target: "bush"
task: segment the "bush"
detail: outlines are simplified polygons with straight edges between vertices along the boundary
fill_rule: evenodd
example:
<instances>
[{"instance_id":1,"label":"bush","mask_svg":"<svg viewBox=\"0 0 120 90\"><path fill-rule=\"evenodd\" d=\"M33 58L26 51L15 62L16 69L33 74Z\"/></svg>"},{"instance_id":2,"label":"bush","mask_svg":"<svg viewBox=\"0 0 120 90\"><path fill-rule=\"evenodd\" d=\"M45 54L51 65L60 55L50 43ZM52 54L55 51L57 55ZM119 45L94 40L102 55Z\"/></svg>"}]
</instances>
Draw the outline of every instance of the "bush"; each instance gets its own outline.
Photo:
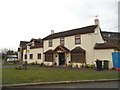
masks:
<instances>
[{"instance_id":1,"label":"bush","mask_svg":"<svg viewBox=\"0 0 120 90\"><path fill-rule=\"evenodd\" d=\"M72 67L72 63L71 62L68 66L68 67Z\"/></svg>"},{"instance_id":2,"label":"bush","mask_svg":"<svg viewBox=\"0 0 120 90\"><path fill-rule=\"evenodd\" d=\"M114 66L112 69L111 67L111 70L115 70Z\"/></svg>"},{"instance_id":3,"label":"bush","mask_svg":"<svg viewBox=\"0 0 120 90\"><path fill-rule=\"evenodd\" d=\"M95 65L93 64L89 65L91 64L88 64L84 67L87 68L95 68Z\"/></svg>"},{"instance_id":4,"label":"bush","mask_svg":"<svg viewBox=\"0 0 120 90\"><path fill-rule=\"evenodd\" d=\"M30 65L35 65L35 62L31 62L33 63L30 63Z\"/></svg>"},{"instance_id":5,"label":"bush","mask_svg":"<svg viewBox=\"0 0 120 90\"><path fill-rule=\"evenodd\" d=\"M76 68L79 68L78 65L79 64L76 64Z\"/></svg>"},{"instance_id":6,"label":"bush","mask_svg":"<svg viewBox=\"0 0 120 90\"><path fill-rule=\"evenodd\" d=\"M85 68L89 68L89 64L87 64L86 63Z\"/></svg>"},{"instance_id":7,"label":"bush","mask_svg":"<svg viewBox=\"0 0 120 90\"><path fill-rule=\"evenodd\" d=\"M81 68L85 68L85 65L81 64L83 65L80 65Z\"/></svg>"},{"instance_id":8,"label":"bush","mask_svg":"<svg viewBox=\"0 0 120 90\"><path fill-rule=\"evenodd\" d=\"M41 63L40 66L44 66L44 63Z\"/></svg>"},{"instance_id":9,"label":"bush","mask_svg":"<svg viewBox=\"0 0 120 90\"><path fill-rule=\"evenodd\" d=\"M55 61L54 65L56 66L57 64Z\"/></svg>"},{"instance_id":10,"label":"bush","mask_svg":"<svg viewBox=\"0 0 120 90\"><path fill-rule=\"evenodd\" d=\"M95 68L95 65L93 64L88 67L90 68Z\"/></svg>"}]
</instances>

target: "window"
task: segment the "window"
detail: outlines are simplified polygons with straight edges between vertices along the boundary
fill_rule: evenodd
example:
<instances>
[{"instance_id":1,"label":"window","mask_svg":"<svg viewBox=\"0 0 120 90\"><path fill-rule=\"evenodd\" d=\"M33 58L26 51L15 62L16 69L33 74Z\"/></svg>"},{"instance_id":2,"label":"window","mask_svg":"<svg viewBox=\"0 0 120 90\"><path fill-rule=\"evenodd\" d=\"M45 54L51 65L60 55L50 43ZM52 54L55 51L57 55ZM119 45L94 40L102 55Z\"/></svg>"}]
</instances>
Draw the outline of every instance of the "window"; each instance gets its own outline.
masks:
<instances>
[{"instance_id":1,"label":"window","mask_svg":"<svg viewBox=\"0 0 120 90\"><path fill-rule=\"evenodd\" d=\"M41 53L40 53L38 54L37 55L37 59L41 59Z\"/></svg>"},{"instance_id":2,"label":"window","mask_svg":"<svg viewBox=\"0 0 120 90\"><path fill-rule=\"evenodd\" d=\"M33 59L33 54L30 54L30 59Z\"/></svg>"},{"instance_id":3,"label":"window","mask_svg":"<svg viewBox=\"0 0 120 90\"><path fill-rule=\"evenodd\" d=\"M80 44L81 43L80 36L81 35L76 35L75 38L75 44Z\"/></svg>"},{"instance_id":4,"label":"window","mask_svg":"<svg viewBox=\"0 0 120 90\"><path fill-rule=\"evenodd\" d=\"M52 47L52 40L49 40L49 47Z\"/></svg>"},{"instance_id":5,"label":"window","mask_svg":"<svg viewBox=\"0 0 120 90\"><path fill-rule=\"evenodd\" d=\"M60 45L63 45L64 47L64 37L61 37L60 40Z\"/></svg>"},{"instance_id":6,"label":"window","mask_svg":"<svg viewBox=\"0 0 120 90\"><path fill-rule=\"evenodd\" d=\"M83 54L81 53L82 54L79 53L77 54L71 54L71 61L74 62L84 63L85 61L85 56L83 52Z\"/></svg>"},{"instance_id":7,"label":"window","mask_svg":"<svg viewBox=\"0 0 120 90\"><path fill-rule=\"evenodd\" d=\"M27 59L27 55L25 53L24 59Z\"/></svg>"},{"instance_id":8,"label":"window","mask_svg":"<svg viewBox=\"0 0 120 90\"><path fill-rule=\"evenodd\" d=\"M54 61L53 60L53 54L45 54L45 61L50 62Z\"/></svg>"}]
</instances>

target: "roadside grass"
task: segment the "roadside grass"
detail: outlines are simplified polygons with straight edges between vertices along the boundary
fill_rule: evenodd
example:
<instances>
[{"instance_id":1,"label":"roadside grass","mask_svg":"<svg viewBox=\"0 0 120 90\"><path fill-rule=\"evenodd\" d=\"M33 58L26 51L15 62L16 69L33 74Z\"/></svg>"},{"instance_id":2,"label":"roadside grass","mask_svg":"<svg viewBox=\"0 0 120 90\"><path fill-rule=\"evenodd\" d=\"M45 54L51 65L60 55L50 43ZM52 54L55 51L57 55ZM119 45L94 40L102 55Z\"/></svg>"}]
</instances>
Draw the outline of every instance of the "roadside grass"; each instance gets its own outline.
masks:
<instances>
[{"instance_id":1,"label":"roadside grass","mask_svg":"<svg viewBox=\"0 0 120 90\"><path fill-rule=\"evenodd\" d=\"M93 69L72 69L62 68L46 67L28 67L28 69L26 70L18 70L14 68L3 68L2 71L2 84L10 84L27 83L36 83L41 82L58 81L68 81L73 80L71 81L78 80L84 80L101 79L117 79L118 77L118 72L113 70L109 70L97 71Z\"/></svg>"}]
</instances>

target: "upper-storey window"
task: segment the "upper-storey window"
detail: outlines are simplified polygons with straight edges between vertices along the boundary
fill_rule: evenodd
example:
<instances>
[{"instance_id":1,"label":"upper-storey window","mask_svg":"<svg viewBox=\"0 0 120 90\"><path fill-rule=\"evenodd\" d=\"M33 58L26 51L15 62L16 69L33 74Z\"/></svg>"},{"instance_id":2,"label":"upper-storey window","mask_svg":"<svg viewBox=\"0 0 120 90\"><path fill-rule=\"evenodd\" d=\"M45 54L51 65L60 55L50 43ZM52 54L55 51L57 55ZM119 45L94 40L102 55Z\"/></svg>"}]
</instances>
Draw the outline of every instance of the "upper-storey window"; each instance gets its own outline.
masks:
<instances>
[{"instance_id":1,"label":"upper-storey window","mask_svg":"<svg viewBox=\"0 0 120 90\"><path fill-rule=\"evenodd\" d=\"M81 42L81 40L80 35L75 35L75 44L80 44Z\"/></svg>"},{"instance_id":2,"label":"upper-storey window","mask_svg":"<svg viewBox=\"0 0 120 90\"><path fill-rule=\"evenodd\" d=\"M60 45L64 46L65 42L64 41L64 37L61 37L60 40Z\"/></svg>"},{"instance_id":3,"label":"upper-storey window","mask_svg":"<svg viewBox=\"0 0 120 90\"><path fill-rule=\"evenodd\" d=\"M52 40L53 39L49 40L49 47L52 47Z\"/></svg>"}]
</instances>

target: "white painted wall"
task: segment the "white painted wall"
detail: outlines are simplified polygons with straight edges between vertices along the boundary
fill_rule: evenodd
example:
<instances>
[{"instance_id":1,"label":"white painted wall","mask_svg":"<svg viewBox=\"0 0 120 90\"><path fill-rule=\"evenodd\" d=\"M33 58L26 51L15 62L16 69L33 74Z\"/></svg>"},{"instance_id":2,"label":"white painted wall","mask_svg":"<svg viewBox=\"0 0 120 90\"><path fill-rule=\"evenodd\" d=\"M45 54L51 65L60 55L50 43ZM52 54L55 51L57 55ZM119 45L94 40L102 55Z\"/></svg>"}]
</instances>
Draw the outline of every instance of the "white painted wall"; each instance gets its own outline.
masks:
<instances>
[{"instance_id":1,"label":"white painted wall","mask_svg":"<svg viewBox=\"0 0 120 90\"><path fill-rule=\"evenodd\" d=\"M76 46L79 46L85 50L86 50L86 57L87 63L91 63L94 59L93 54L94 54L93 50L94 44L94 39L93 41L94 37L94 34L92 33L88 33L90 34L82 34L81 37L81 44L75 45L75 37L73 36L65 37L65 47L66 47L70 50L74 49ZM59 44L60 46L60 38L55 38L57 39L53 39L53 47L49 47L48 44L48 40L45 40L44 43L44 52L45 52L50 49L54 50ZM71 57L69 53L68 55L65 55L69 57L66 57L67 63L68 65L68 61L71 61Z\"/></svg>"},{"instance_id":2,"label":"white painted wall","mask_svg":"<svg viewBox=\"0 0 120 90\"><path fill-rule=\"evenodd\" d=\"M98 57L98 59L109 60L110 62L109 61L110 65L109 68L112 68L113 67L112 62L112 57L111 53L114 52L114 49L108 49L98 50L94 50L94 45L97 43L104 43L103 37L102 36L100 32L100 28L98 27L96 28L94 33L82 34L81 35L81 44L75 45L75 38L76 37L72 36L65 37L65 47L66 47L70 50L74 49L76 46L80 46L82 48L86 51L86 63L89 64L95 64L95 61ZM44 52L45 52L50 49L54 50L59 44L60 46L60 38L55 38L57 39L53 39L53 47L49 47L48 44L48 40L45 40L43 44L44 44ZM68 65L68 61L71 61L71 57L70 53L65 56L69 55L68 56L67 58L66 56L67 63ZM77 65L80 67L81 64L79 63L73 63L73 67ZM55 56L54 59L56 59L57 65L59 65L58 58L59 57L55 58Z\"/></svg>"},{"instance_id":3,"label":"white painted wall","mask_svg":"<svg viewBox=\"0 0 120 90\"><path fill-rule=\"evenodd\" d=\"M94 43L104 43L104 40L101 34L100 29L98 26L95 30L94 35Z\"/></svg>"},{"instance_id":4,"label":"white painted wall","mask_svg":"<svg viewBox=\"0 0 120 90\"><path fill-rule=\"evenodd\" d=\"M18 54L18 60L20 60L21 55L19 51Z\"/></svg>"},{"instance_id":5,"label":"white painted wall","mask_svg":"<svg viewBox=\"0 0 120 90\"><path fill-rule=\"evenodd\" d=\"M94 54L95 58L95 61L97 59L104 60L108 60L109 62L109 68L113 68L112 54L113 51L114 53L114 49L95 49L94 52L95 56Z\"/></svg>"},{"instance_id":6,"label":"white painted wall","mask_svg":"<svg viewBox=\"0 0 120 90\"><path fill-rule=\"evenodd\" d=\"M28 57L27 61L29 63L34 63L32 62L43 63L44 62L43 53L43 48L38 48L34 49L30 49L30 50L29 54L33 54L33 59L29 59ZM23 61L25 61L25 57L24 57L26 53L26 50L24 50L23 53ZM40 53L41 53L41 59L37 59L37 54ZM29 57L29 56L30 55L26 56Z\"/></svg>"}]
</instances>

